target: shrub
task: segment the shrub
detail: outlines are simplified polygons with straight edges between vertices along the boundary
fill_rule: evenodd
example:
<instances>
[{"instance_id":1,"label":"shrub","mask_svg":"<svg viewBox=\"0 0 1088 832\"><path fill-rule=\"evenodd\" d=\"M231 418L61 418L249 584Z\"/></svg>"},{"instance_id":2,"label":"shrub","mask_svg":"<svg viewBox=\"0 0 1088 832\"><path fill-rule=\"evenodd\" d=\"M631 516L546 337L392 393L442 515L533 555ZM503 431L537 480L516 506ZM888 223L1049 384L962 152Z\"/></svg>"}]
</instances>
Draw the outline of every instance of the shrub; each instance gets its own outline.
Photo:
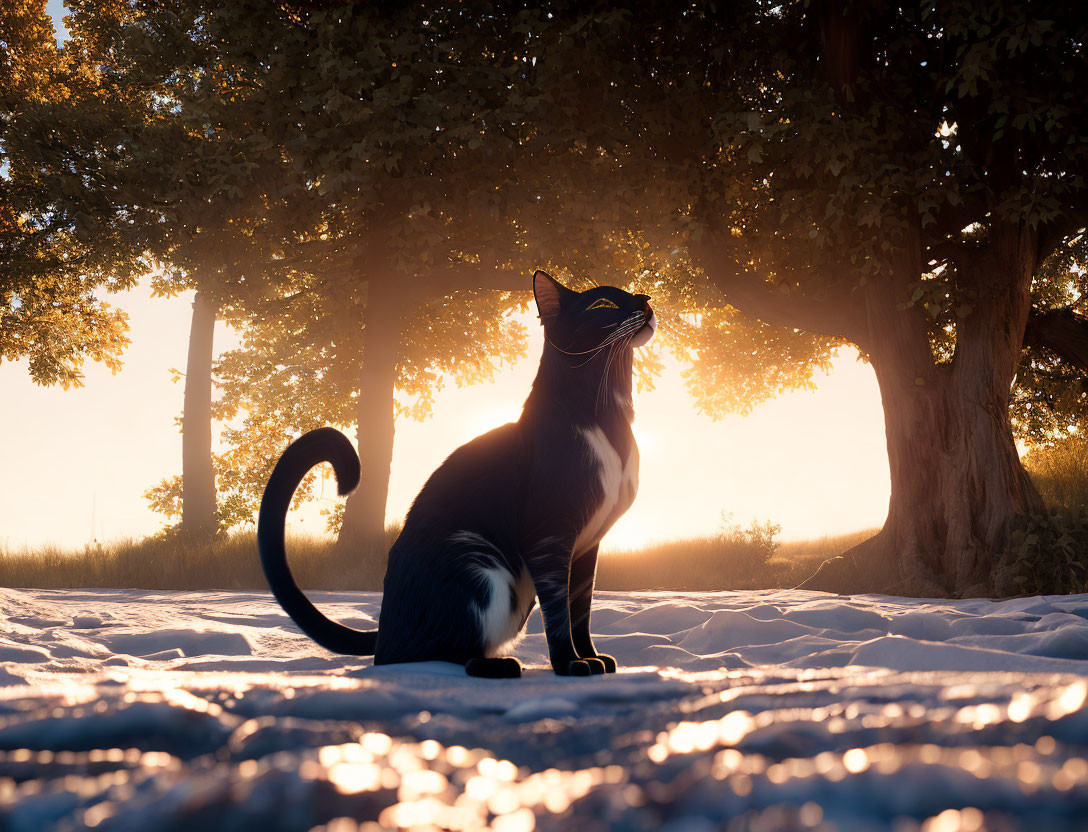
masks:
<instances>
[{"instance_id":1,"label":"shrub","mask_svg":"<svg viewBox=\"0 0 1088 832\"><path fill-rule=\"evenodd\" d=\"M1035 447L1023 458L1024 465L1048 507L1047 513L1023 518L1019 528L1014 531L1010 545L995 576L995 587L1000 594L1062 594L1088 591L1088 438L1074 435L1061 438L1048 445Z\"/></svg>"},{"instance_id":2,"label":"shrub","mask_svg":"<svg viewBox=\"0 0 1088 832\"><path fill-rule=\"evenodd\" d=\"M605 554L599 562L597 587L606 590L666 590L695 591L783 587L795 585L800 579L795 563L773 557L780 544L776 539L781 527L776 523L755 521L746 529L725 516L719 534L709 538L669 542L641 550Z\"/></svg>"},{"instance_id":3,"label":"shrub","mask_svg":"<svg viewBox=\"0 0 1088 832\"><path fill-rule=\"evenodd\" d=\"M1004 595L1066 594L1088 592L1088 508L1051 509L1046 515L1036 515L1024 518L1020 527L1013 532L1010 548L995 576L995 585L998 592Z\"/></svg>"}]
</instances>

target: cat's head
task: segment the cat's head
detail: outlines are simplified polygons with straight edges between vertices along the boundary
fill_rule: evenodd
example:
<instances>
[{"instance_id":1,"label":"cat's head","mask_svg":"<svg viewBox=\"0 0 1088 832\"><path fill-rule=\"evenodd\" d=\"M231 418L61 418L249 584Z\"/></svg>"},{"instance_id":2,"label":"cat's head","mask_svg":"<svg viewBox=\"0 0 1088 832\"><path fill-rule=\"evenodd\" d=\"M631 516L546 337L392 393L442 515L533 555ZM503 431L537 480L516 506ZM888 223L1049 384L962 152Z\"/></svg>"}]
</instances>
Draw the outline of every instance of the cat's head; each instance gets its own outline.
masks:
<instances>
[{"instance_id":1,"label":"cat's head","mask_svg":"<svg viewBox=\"0 0 1088 832\"><path fill-rule=\"evenodd\" d=\"M559 350L572 355L586 355L613 345L636 347L648 343L656 328L656 319L647 295L629 293L616 287L602 286L579 292L568 289L545 272L537 270L533 278L534 292L538 310L548 341Z\"/></svg>"}]
</instances>

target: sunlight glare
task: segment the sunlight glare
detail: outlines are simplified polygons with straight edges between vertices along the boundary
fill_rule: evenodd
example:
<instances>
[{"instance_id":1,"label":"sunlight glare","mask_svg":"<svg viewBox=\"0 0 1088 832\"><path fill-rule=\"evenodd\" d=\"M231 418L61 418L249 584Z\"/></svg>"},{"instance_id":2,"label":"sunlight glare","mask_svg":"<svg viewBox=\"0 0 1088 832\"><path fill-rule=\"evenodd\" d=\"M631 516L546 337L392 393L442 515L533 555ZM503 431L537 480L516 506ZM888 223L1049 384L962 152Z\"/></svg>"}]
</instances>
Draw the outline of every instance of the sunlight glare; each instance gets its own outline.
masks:
<instances>
[{"instance_id":1,"label":"sunlight glare","mask_svg":"<svg viewBox=\"0 0 1088 832\"><path fill-rule=\"evenodd\" d=\"M502 407L492 407L474 414L464 432L465 436L463 441L467 441L508 423L517 421L522 413L520 404L516 406Z\"/></svg>"},{"instance_id":2,"label":"sunlight glare","mask_svg":"<svg viewBox=\"0 0 1088 832\"><path fill-rule=\"evenodd\" d=\"M656 541L650 538L648 526L638 515L634 508L621 517L607 533L601 543L601 550L605 552L621 551L622 552L642 550Z\"/></svg>"}]
</instances>

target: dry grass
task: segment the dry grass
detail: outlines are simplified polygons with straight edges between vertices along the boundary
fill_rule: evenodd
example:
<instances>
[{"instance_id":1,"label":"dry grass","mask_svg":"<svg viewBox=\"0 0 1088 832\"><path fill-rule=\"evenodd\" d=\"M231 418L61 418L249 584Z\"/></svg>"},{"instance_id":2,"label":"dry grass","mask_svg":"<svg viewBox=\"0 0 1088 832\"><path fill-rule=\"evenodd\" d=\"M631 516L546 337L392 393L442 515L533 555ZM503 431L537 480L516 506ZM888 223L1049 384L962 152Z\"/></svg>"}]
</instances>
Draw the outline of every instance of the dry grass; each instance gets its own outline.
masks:
<instances>
[{"instance_id":1,"label":"dry grass","mask_svg":"<svg viewBox=\"0 0 1088 832\"><path fill-rule=\"evenodd\" d=\"M47 547L28 551L4 552L0 558L0 587L87 588L93 587L196 590L201 589L266 589L267 585L259 562L254 532L248 532L201 543L185 542L176 538L151 538L141 541L122 541L77 552L69 552ZM354 556L340 551L331 543L310 538L296 538L288 541L291 565L296 579L303 588L342 589L380 589L384 574L386 550Z\"/></svg>"},{"instance_id":2,"label":"dry grass","mask_svg":"<svg viewBox=\"0 0 1088 832\"><path fill-rule=\"evenodd\" d=\"M230 589L263 589L267 587L258 559L254 535L251 531L197 545L174 538L153 538L141 541L125 541L74 552L47 547L0 553L0 586L57 588ZM754 538L737 532L704 539L669 542L639 551L605 553L600 559L598 587L613 590L703 590L793 587L810 574L820 556L838 553L869 532L777 547L770 538ZM341 590L376 590L382 587L386 558L385 549L368 553L341 552L332 543L297 537L287 542L292 570L303 588ZM389 529L390 541L399 530Z\"/></svg>"},{"instance_id":3,"label":"dry grass","mask_svg":"<svg viewBox=\"0 0 1088 832\"><path fill-rule=\"evenodd\" d=\"M794 586L809 574L800 565L782 558L773 557L753 546L735 546L717 537L669 542L641 550L605 552L598 561L598 589L623 591L640 590L656 590L704 591L713 590L777 588Z\"/></svg>"},{"instance_id":4,"label":"dry grass","mask_svg":"<svg viewBox=\"0 0 1088 832\"><path fill-rule=\"evenodd\" d=\"M1088 510L1088 438L1078 437L1068 437L1051 446L1033 449L1024 457L1024 465L1049 508Z\"/></svg>"},{"instance_id":5,"label":"dry grass","mask_svg":"<svg viewBox=\"0 0 1088 832\"><path fill-rule=\"evenodd\" d=\"M17 587L70 588L99 587L161 589L263 589L267 587L257 556L254 533L250 531L198 545L167 537L121 542L74 552L45 547L27 551L0 551L0 586ZM777 544L774 524L755 524L747 530L727 523L720 534L712 537L663 543L643 550L605 552L599 564L598 587L611 590L707 590L793 587L812 574L822 559L842 553L876 533L876 529L803 541ZM298 537L288 543L292 570L303 588L376 590L382 587L388 546L365 552L343 552L331 543ZM1033 450L1024 461L1049 507L1088 512L1088 439L1068 439L1050 448ZM386 530L391 544L399 529Z\"/></svg>"},{"instance_id":6,"label":"dry grass","mask_svg":"<svg viewBox=\"0 0 1088 832\"><path fill-rule=\"evenodd\" d=\"M811 561L814 568L821 560L841 554L877 534L880 530L878 527L854 532L837 535L830 535L808 540L782 543L777 551L777 556L795 562L803 564Z\"/></svg>"},{"instance_id":7,"label":"dry grass","mask_svg":"<svg viewBox=\"0 0 1088 832\"><path fill-rule=\"evenodd\" d=\"M637 551L612 551L603 554L598 567L598 588L610 590L644 590L655 589L700 591L730 589L764 589L793 587L809 577L824 558L839 554L874 534L877 530L867 530L844 535L781 544L739 539L734 535L725 534L707 538L668 542Z\"/></svg>"}]
</instances>

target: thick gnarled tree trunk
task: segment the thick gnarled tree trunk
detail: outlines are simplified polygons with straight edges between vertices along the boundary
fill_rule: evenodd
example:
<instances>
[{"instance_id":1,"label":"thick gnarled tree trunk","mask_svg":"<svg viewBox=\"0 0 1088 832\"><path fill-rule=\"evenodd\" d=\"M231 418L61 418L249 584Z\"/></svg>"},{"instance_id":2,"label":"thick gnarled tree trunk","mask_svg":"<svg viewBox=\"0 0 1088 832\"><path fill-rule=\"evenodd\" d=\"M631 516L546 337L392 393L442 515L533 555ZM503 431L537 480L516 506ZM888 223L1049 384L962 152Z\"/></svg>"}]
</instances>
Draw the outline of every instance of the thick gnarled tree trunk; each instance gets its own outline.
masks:
<instances>
[{"instance_id":1,"label":"thick gnarled tree trunk","mask_svg":"<svg viewBox=\"0 0 1088 832\"><path fill-rule=\"evenodd\" d=\"M839 558L830 560L802 588L847 592L888 592L911 595L989 595L1001 589L995 581L1019 517L1043 510L1042 500L1018 459L1009 416L1009 396L1022 349L1030 307L1030 285L1035 262L1035 239L1024 229L994 227L989 248L960 270L977 289L976 306L958 322L954 359L948 364L936 364L930 351L924 319L912 309L899 309L900 286L920 271L919 264L904 264L904 274L886 284L875 282L866 289L866 335L858 339L870 358L878 379L885 417L891 487L888 517L880 533Z\"/></svg>"},{"instance_id":2,"label":"thick gnarled tree trunk","mask_svg":"<svg viewBox=\"0 0 1088 832\"><path fill-rule=\"evenodd\" d=\"M341 546L358 547L361 551L380 550L384 541L384 525L394 441L394 394L401 334L403 329L403 311L399 300L392 291L372 282L368 294L357 407L357 440L361 469L360 485L348 498L338 542Z\"/></svg>"},{"instance_id":3,"label":"thick gnarled tree trunk","mask_svg":"<svg viewBox=\"0 0 1088 832\"><path fill-rule=\"evenodd\" d=\"M187 359L183 409L183 453L182 512L181 533L190 538L209 537L215 533L217 525L215 480L212 455L211 403L213 343L217 307L204 293L198 292L194 299Z\"/></svg>"},{"instance_id":4,"label":"thick gnarled tree trunk","mask_svg":"<svg viewBox=\"0 0 1088 832\"><path fill-rule=\"evenodd\" d=\"M965 379L950 368L922 386L884 366L877 369L884 406L891 481L890 511L880 535L856 549L863 587L913 595L985 595L993 593L993 577L1008 546L1009 536L1020 516L1042 510L1041 499L1019 461L1008 418L1008 389L979 390L978 379Z\"/></svg>"}]
</instances>

